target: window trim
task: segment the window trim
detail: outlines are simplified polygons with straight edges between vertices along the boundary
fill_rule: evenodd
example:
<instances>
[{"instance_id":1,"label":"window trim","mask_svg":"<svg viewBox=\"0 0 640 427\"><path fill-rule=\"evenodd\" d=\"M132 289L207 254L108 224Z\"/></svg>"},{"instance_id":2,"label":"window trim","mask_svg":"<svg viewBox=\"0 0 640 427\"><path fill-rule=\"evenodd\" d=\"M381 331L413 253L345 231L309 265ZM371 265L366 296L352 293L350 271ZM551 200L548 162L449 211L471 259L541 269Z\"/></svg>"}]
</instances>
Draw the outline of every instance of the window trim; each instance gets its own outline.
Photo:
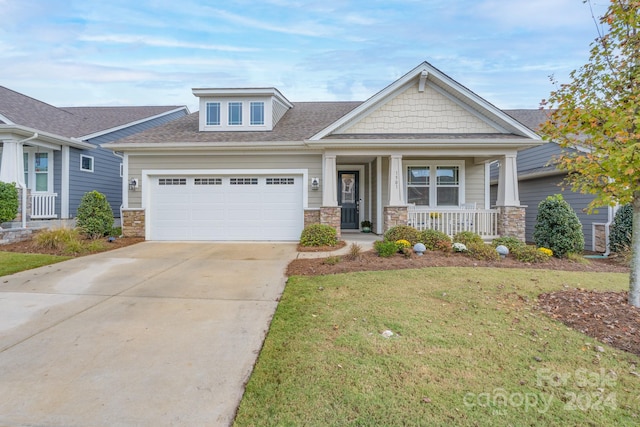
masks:
<instances>
[{"instance_id":1,"label":"window trim","mask_svg":"<svg viewBox=\"0 0 640 427\"><path fill-rule=\"evenodd\" d=\"M240 101L229 101L227 104L227 109L228 113L227 122L228 126L243 126L243 113L244 103ZM239 116L239 122L232 122L232 108L238 108Z\"/></svg>"},{"instance_id":2,"label":"window trim","mask_svg":"<svg viewBox=\"0 0 640 427\"><path fill-rule=\"evenodd\" d=\"M28 170L26 171L27 175L27 187L34 193L38 193L45 194L54 192L54 154L53 150L45 149L41 147L31 146L25 146L22 153L27 155ZM47 161L48 165L47 176L47 191L40 191L36 190L35 154L38 153L47 153Z\"/></svg>"},{"instance_id":3,"label":"window trim","mask_svg":"<svg viewBox=\"0 0 640 427\"><path fill-rule=\"evenodd\" d=\"M422 207L432 209L459 209L465 202L466 193L465 176L465 160L411 160L403 162L404 190L405 200L408 200L408 168L420 166L429 168L430 173L429 186L429 205L416 205L416 207ZM458 167L458 206L442 205L437 205L437 188L439 187L437 183L437 167ZM451 186L443 186L446 187L453 187Z\"/></svg>"},{"instance_id":4,"label":"window trim","mask_svg":"<svg viewBox=\"0 0 640 427\"><path fill-rule=\"evenodd\" d=\"M80 170L84 172L89 172L94 173L95 159L93 156L83 155L85 154L80 154ZM90 169L87 169L83 168L83 160L85 159L90 159Z\"/></svg>"},{"instance_id":5,"label":"window trim","mask_svg":"<svg viewBox=\"0 0 640 427\"><path fill-rule=\"evenodd\" d=\"M249 125L252 126L264 126L265 122L265 102L263 101L251 101L249 104L250 120ZM254 113L254 107L258 107L259 106L262 108L260 109L261 115L261 121L259 122L255 122Z\"/></svg>"},{"instance_id":6,"label":"window trim","mask_svg":"<svg viewBox=\"0 0 640 427\"><path fill-rule=\"evenodd\" d=\"M218 101L207 101L205 104L205 122L206 126L215 126L217 127L222 126L222 112L221 114L222 107L222 103ZM209 107L217 104L217 123L213 122L210 122Z\"/></svg>"}]
</instances>

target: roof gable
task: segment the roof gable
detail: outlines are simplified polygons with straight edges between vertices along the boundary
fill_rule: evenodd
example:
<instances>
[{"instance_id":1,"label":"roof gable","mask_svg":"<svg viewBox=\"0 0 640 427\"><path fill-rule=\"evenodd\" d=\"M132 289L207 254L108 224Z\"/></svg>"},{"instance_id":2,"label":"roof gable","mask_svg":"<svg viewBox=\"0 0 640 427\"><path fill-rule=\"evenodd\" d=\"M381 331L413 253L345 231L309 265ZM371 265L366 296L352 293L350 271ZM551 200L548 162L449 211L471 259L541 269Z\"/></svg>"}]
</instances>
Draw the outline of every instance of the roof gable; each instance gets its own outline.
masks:
<instances>
[{"instance_id":1,"label":"roof gable","mask_svg":"<svg viewBox=\"0 0 640 427\"><path fill-rule=\"evenodd\" d=\"M370 98L360 106L309 139L313 141L345 134L421 134L425 135L442 134L506 134L539 140L539 136L533 131L426 62L424 62Z\"/></svg>"}]
</instances>

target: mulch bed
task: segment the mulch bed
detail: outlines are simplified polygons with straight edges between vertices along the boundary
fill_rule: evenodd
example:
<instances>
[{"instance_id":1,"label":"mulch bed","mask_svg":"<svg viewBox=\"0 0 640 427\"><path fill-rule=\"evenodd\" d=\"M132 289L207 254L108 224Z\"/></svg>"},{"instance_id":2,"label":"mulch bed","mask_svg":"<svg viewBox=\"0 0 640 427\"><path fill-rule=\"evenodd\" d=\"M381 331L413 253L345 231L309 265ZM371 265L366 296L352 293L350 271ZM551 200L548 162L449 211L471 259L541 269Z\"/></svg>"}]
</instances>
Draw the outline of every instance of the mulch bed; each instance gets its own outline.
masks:
<instances>
[{"instance_id":1,"label":"mulch bed","mask_svg":"<svg viewBox=\"0 0 640 427\"><path fill-rule=\"evenodd\" d=\"M34 242L30 240L8 244L0 245L0 251L24 253L33 253L66 256L79 256L88 255L92 253L102 252L119 248L142 242L146 239L142 238L134 237L122 237L120 238L116 238L113 242L109 242L106 238L102 239L105 243L106 247L104 251L100 251L88 252L80 254L68 254L60 250L40 248L36 246ZM91 240L87 240L88 243Z\"/></svg>"}]
</instances>

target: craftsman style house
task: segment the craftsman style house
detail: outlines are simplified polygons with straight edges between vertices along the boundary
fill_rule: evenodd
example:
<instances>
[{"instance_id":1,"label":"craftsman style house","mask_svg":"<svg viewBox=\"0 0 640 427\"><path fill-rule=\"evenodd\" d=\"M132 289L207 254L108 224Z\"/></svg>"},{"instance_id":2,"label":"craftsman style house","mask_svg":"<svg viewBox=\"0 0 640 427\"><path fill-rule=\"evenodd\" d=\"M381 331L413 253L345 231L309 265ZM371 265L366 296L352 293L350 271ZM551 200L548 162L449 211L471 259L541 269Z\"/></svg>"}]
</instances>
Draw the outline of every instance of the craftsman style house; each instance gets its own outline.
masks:
<instances>
[{"instance_id":1,"label":"craftsman style house","mask_svg":"<svg viewBox=\"0 0 640 427\"><path fill-rule=\"evenodd\" d=\"M339 232L358 229L362 220L370 220L377 234L396 224L409 224L419 228L436 228L450 234L469 229L489 238L503 234L524 237L524 210L519 201L516 162L517 151L543 143L536 133L426 62L412 70L364 102L290 102L275 88L224 89L208 88L192 89L199 101L200 111L145 132L103 145L123 154L124 174L130 184L123 189L123 222L125 234L143 236L150 240L297 240L305 224L322 223L336 227ZM498 160L501 166L495 207L490 205L490 163Z\"/></svg>"}]
</instances>

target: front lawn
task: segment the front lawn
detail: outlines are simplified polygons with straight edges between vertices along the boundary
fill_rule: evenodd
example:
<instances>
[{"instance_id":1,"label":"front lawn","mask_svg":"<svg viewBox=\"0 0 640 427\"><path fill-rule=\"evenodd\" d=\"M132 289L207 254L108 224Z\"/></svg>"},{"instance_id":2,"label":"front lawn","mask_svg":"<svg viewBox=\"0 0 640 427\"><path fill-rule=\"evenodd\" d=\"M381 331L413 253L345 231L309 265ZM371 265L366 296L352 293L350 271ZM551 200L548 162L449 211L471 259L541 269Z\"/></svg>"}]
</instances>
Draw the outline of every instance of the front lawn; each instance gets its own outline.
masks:
<instances>
[{"instance_id":1,"label":"front lawn","mask_svg":"<svg viewBox=\"0 0 640 427\"><path fill-rule=\"evenodd\" d=\"M25 270L31 269L59 262L69 259L71 257L65 256L60 256L37 254L33 254L9 252L0 251L0 276L12 274Z\"/></svg>"},{"instance_id":2,"label":"front lawn","mask_svg":"<svg viewBox=\"0 0 640 427\"><path fill-rule=\"evenodd\" d=\"M389 425L423 426L442 425L604 425L619 426L640 424L640 398L639 357L604 345L547 317L536 308L537 294L574 287L587 289L624 290L628 288L628 274L509 269L447 267L290 278L257 363L247 387L235 421L236 426L299 425L343 426L354 425L376 426ZM382 335L386 330L394 333L389 338Z\"/></svg>"}]
</instances>

